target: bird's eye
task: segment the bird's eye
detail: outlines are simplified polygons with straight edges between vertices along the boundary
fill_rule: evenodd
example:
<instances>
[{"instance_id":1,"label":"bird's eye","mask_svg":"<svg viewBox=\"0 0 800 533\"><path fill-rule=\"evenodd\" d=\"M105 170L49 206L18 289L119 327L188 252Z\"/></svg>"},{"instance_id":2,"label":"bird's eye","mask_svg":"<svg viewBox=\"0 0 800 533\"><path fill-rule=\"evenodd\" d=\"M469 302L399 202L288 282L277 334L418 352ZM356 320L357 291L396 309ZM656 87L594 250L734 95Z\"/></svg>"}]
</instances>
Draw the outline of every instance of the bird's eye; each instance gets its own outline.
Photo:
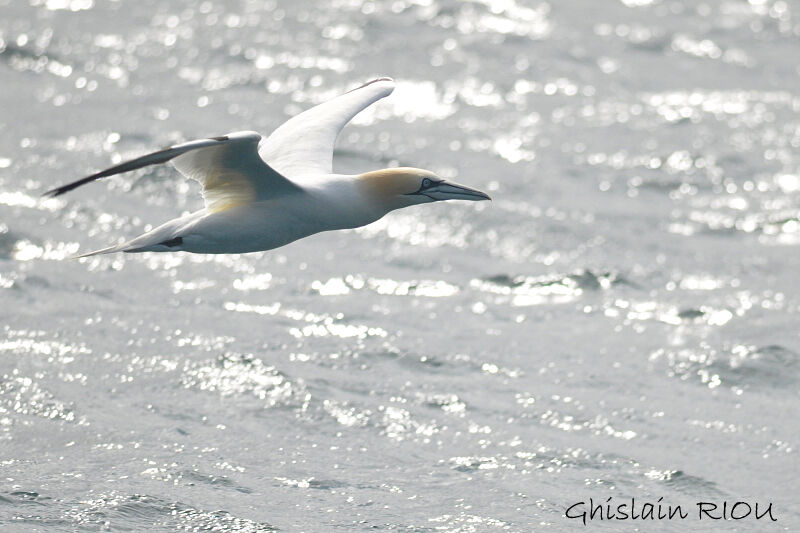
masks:
<instances>
[{"instance_id":1,"label":"bird's eye","mask_svg":"<svg viewBox=\"0 0 800 533\"><path fill-rule=\"evenodd\" d=\"M423 188L427 188L431 186L432 185L432 181L428 178L424 178L422 181L422 186Z\"/></svg>"}]
</instances>

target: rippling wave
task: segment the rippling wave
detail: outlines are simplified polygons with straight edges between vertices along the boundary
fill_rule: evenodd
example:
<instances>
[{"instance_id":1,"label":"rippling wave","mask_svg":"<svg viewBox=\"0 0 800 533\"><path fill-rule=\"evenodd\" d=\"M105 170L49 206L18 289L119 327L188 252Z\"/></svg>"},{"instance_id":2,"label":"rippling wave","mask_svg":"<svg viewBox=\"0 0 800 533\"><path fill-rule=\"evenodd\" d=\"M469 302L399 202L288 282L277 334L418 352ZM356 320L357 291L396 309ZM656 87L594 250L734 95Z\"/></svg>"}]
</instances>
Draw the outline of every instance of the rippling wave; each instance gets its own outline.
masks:
<instances>
[{"instance_id":1,"label":"rippling wave","mask_svg":"<svg viewBox=\"0 0 800 533\"><path fill-rule=\"evenodd\" d=\"M5 2L0 37L0 384L0 523L2 531L532 531L575 531L563 511L577 501L634 498L693 506L696 500L773 501L780 529L800 527L793 490L797 468L798 290L800 227L800 97L798 89L798 5L784 0L568 0L405 0L101 2L90 0ZM197 189L169 168L146 169L97 183L58 200L40 197L50 187L175 141L246 129L267 133L294 114L380 74L397 80L395 93L363 113L343 132L336 151L336 171L361 172L381 166L417 165L491 192L494 202L428 206L396 212L362 229L318 235L271 252L224 256L141 254L66 260L77 252L121 241L201 204ZM691 522L691 530L756 530L764 524ZM688 522L661 522L659 531L684 531Z\"/></svg>"}]
</instances>

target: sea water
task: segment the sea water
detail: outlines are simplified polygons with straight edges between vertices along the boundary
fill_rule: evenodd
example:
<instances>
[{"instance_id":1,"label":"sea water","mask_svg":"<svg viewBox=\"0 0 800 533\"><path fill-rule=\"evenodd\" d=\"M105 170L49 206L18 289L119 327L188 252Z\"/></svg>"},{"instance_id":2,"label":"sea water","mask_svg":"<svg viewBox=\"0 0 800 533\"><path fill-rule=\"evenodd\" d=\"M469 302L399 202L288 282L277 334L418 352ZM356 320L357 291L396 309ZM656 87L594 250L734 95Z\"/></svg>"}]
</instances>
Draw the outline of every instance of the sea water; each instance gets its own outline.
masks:
<instances>
[{"instance_id":1,"label":"sea water","mask_svg":"<svg viewBox=\"0 0 800 533\"><path fill-rule=\"evenodd\" d=\"M0 0L0 528L4 531L610 531L797 531L800 354L800 3L782 0L474 0L184 1ZM119 242L202 205L198 187L166 165L117 176L54 199L40 197L45 190L174 142L244 130L268 133L292 115L378 76L395 77L396 92L358 116L339 138L333 167L346 174L399 165L426 168L492 195L492 203L445 202L400 210L365 228L320 234L273 251L245 255L119 254L70 261L69 256ZM688 516L659 517L678 506Z\"/></svg>"}]
</instances>

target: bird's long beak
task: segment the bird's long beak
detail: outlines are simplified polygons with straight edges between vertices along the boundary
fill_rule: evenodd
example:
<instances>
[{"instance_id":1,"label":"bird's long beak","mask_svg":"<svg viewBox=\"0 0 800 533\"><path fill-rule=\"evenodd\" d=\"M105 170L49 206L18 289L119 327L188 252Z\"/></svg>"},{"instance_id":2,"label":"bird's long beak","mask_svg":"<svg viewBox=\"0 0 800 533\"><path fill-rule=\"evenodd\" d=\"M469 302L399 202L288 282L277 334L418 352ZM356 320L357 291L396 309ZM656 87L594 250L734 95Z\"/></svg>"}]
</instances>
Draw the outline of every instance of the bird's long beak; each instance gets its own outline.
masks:
<instances>
[{"instance_id":1,"label":"bird's long beak","mask_svg":"<svg viewBox=\"0 0 800 533\"><path fill-rule=\"evenodd\" d=\"M476 201L491 200L490 196L481 191L458 184L446 181L442 181L421 192L437 201L442 200L451 200L449 199Z\"/></svg>"}]
</instances>

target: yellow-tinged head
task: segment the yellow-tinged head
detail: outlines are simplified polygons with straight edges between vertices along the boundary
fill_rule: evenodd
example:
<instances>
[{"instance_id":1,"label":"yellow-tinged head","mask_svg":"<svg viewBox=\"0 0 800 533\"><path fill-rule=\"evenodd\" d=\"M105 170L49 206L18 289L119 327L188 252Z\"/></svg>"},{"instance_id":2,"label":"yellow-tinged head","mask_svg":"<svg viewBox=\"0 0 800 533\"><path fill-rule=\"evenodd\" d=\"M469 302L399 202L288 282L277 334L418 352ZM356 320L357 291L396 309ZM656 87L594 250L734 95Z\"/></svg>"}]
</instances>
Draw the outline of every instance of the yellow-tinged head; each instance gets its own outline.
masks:
<instances>
[{"instance_id":1,"label":"yellow-tinged head","mask_svg":"<svg viewBox=\"0 0 800 533\"><path fill-rule=\"evenodd\" d=\"M476 201L491 199L488 195L478 190L445 180L434 173L426 170L408 167L398 167L369 172L359 175L358 184L370 199L378 203L388 211L416 204L453 199Z\"/></svg>"}]
</instances>

